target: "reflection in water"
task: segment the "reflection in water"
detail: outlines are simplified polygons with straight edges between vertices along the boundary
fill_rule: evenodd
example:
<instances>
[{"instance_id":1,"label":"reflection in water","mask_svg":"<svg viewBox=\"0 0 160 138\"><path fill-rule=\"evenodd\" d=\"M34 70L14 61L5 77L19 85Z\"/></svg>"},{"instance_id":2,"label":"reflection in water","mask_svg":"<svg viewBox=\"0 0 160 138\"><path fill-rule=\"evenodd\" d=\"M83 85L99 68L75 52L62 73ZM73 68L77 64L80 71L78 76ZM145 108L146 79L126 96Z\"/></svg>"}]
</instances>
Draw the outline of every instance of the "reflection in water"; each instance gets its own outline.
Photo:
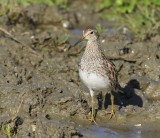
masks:
<instances>
[{"instance_id":1,"label":"reflection in water","mask_svg":"<svg viewBox=\"0 0 160 138\"><path fill-rule=\"evenodd\" d=\"M91 138L147 138L146 136L144 137L141 136L141 131L143 131L139 128L135 128L131 130L123 131L118 131L108 128L102 128L97 126L93 126L90 128L84 127L81 131L84 137Z\"/></svg>"},{"instance_id":2,"label":"reflection in water","mask_svg":"<svg viewBox=\"0 0 160 138\"><path fill-rule=\"evenodd\" d=\"M81 130L82 133L85 138L154 138L152 137L156 138L160 138L160 132L158 131L151 130L153 129L149 127L150 128L144 127L146 128L138 127L133 127L128 129L122 130L108 128L104 128L97 126L92 126L90 127L83 127Z\"/></svg>"},{"instance_id":3,"label":"reflection in water","mask_svg":"<svg viewBox=\"0 0 160 138\"><path fill-rule=\"evenodd\" d=\"M106 128L101 128L97 126L92 126L92 128L83 128L83 130L81 131L84 136L84 137L93 138L119 138L118 132L117 134L115 131L114 131L110 129Z\"/></svg>"}]
</instances>

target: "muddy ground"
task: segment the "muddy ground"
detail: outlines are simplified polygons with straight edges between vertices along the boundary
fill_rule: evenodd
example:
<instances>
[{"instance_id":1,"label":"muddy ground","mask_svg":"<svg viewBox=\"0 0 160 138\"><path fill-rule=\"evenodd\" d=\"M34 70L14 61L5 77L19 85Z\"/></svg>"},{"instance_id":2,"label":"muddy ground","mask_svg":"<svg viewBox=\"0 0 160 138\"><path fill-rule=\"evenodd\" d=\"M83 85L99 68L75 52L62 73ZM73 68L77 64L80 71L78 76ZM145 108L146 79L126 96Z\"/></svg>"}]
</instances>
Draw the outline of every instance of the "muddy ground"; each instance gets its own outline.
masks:
<instances>
[{"instance_id":1,"label":"muddy ground","mask_svg":"<svg viewBox=\"0 0 160 138\"><path fill-rule=\"evenodd\" d=\"M123 137L159 137L160 124L160 36L158 33L148 38L144 41L135 41L130 33L126 32L126 28L118 29L109 29L111 23L104 20L97 14L92 12L85 7L70 11L60 11L55 7L51 7L44 5L37 5L24 8L19 8L9 14L0 17L0 24L2 28L10 33L12 37L2 31L0 34L0 113L0 137L7 138L6 126L10 127L12 137L23 138L51 138L68 138L70 137L75 138L82 137L86 138ZM77 46L73 46L73 43L81 37L83 28L90 25L94 26L101 23L107 30L101 35L102 45L105 53L115 64L119 73L119 81L124 90L124 94L120 96L120 101L117 97L115 100L116 118L109 120L109 115L99 108L96 119L99 126L91 125L88 120L90 113L90 101L89 92L79 78L78 73L78 66L85 47L83 42ZM107 93L105 107L108 112L110 109L110 97ZM105 98L101 98L101 93L97 93L97 105ZM68 34L71 37L66 41L64 41Z\"/></svg>"}]
</instances>

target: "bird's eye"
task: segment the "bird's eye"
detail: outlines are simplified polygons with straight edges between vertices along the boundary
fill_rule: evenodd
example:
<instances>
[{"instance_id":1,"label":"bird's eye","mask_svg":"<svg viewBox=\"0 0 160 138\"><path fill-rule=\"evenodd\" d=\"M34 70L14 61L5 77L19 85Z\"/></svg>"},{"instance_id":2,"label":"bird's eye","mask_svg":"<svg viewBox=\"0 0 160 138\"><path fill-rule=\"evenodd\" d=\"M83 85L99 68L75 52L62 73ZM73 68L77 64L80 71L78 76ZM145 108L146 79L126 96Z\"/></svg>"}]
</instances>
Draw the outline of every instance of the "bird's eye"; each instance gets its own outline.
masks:
<instances>
[{"instance_id":1,"label":"bird's eye","mask_svg":"<svg viewBox=\"0 0 160 138\"><path fill-rule=\"evenodd\" d=\"M89 34L93 34L93 30L92 32Z\"/></svg>"}]
</instances>

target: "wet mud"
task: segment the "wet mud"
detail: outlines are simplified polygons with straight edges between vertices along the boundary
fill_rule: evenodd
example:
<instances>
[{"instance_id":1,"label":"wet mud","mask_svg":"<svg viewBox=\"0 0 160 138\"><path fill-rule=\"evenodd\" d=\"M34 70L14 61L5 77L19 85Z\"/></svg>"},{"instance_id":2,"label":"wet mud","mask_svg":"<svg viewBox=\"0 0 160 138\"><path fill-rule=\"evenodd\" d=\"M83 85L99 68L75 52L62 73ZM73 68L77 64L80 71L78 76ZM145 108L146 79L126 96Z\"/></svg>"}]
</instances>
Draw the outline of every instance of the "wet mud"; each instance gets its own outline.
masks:
<instances>
[{"instance_id":1,"label":"wet mud","mask_svg":"<svg viewBox=\"0 0 160 138\"><path fill-rule=\"evenodd\" d=\"M157 34L143 41L137 41L132 36L125 32L125 28L118 30L116 29L110 30L110 22L106 22L97 15L93 17L93 13L86 10L79 9L68 12L59 10L56 7L43 5L36 5L25 8L20 8L12 13L0 17L0 27L10 33L12 37L3 31L0 32L0 123L0 137L7 137L6 131L6 127L10 126L12 136L18 138L22 137L41 138L77 138L81 137L88 138L99 138L110 137L117 138L126 137L142 138L159 137L160 121L160 35ZM106 28L105 32L101 35L102 46L106 55L110 59L114 62L119 73L119 81L124 90L124 94L117 95L115 101L116 117L109 120L109 116L105 111L109 111L111 106L109 92L105 96L101 92L97 93L97 112L96 119L99 126L91 125L88 120L90 113L90 96L88 90L81 81L78 75L78 65L85 48L85 43L81 43L76 46L72 45L82 36L82 29L91 25L96 25L100 23ZM100 103L105 99L105 110L101 110ZM71 37L67 38L68 34Z\"/></svg>"}]
</instances>

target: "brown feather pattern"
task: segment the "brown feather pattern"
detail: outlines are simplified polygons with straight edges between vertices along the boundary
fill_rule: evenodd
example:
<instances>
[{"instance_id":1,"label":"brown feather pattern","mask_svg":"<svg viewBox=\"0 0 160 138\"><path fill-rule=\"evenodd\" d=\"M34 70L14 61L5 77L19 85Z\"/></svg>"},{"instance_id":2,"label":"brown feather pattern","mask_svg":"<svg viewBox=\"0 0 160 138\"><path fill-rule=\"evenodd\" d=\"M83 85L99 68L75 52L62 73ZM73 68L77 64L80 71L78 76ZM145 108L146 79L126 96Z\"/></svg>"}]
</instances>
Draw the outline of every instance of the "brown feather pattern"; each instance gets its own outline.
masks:
<instances>
[{"instance_id":1,"label":"brown feather pattern","mask_svg":"<svg viewBox=\"0 0 160 138\"><path fill-rule=\"evenodd\" d=\"M110 81L110 86L111 90L115 90L120 85L118 84L117 71L115 65L105 56L102 50L100 44L98 36L94 41L88 42L84 53L81 60L80 64L80 68L82 71L84 70L88 72L89 73L95 73L102 76L103 77L108 77ZM84 32L86 33L87 31L85 30Z\"/></svg>"}]
</instances>

